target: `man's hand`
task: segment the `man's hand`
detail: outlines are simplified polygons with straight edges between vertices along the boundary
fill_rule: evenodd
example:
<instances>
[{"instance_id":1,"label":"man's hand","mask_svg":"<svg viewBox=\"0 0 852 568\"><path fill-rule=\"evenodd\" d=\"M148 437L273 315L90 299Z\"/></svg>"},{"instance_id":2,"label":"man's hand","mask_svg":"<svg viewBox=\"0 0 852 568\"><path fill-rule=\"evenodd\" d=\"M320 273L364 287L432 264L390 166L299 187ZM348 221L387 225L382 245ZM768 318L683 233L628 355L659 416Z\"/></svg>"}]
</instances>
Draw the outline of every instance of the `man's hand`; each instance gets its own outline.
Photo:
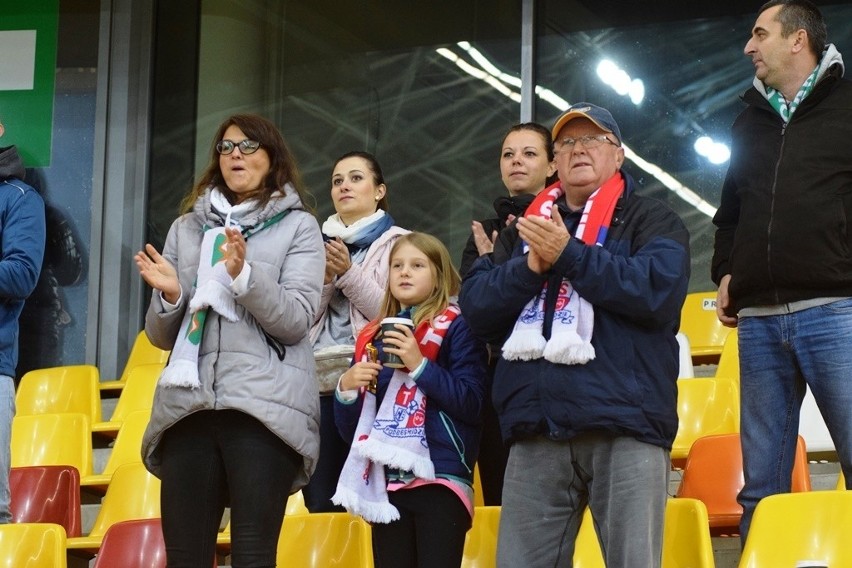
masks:
<instances>
[{"instance_id":1,"label":"man's hand","mask_svg":"<svg viewBox=\"0 0 852 568\"><path fill-rule=\"evenodd\" d=\"M517 224L520 237L529 245L528 266L536 273L542 274L551 268L561 254L571 237L555 204L551 211L551 218L547 219L539 216L521 217Z\"/></svg>"},{"instance_id":2,"label":"man's hand","mask_svg":"<svg viewBox=\"0 0 852 568\"><path fill-rule=\"evenodd\" d=\"M728 274L721 278L717 293L716 308L717 317L724 326L733 328L737 327L738 321L738 317L728 315L727 311L732 307L730 298L728 292L729 283L732 275Z\"/></svg>"}]
</instances>

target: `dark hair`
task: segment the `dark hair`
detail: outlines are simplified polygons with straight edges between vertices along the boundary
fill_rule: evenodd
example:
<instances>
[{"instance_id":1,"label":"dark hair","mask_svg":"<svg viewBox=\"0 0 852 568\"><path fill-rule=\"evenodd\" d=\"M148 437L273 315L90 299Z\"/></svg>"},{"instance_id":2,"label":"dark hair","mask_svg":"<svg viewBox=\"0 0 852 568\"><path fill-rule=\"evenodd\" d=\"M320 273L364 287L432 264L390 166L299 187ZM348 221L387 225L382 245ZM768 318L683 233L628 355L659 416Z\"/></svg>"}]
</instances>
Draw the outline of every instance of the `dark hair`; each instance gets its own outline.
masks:
<instances>
[{"instance_id":1,"label":"dark hair","mask_svg":"<svg viewBox=\"0 0 852 568\"><path fill-rule=\"evenodd\" d=\"M332 169L334 169L339 163L345 159L356 157L364 160L367 164L376 186L383 184L387 186L384 180L383 172L379 163L374 155L365 151L350 151L338 157L335 161ZM377 208L387 211L388 207L387 189L385 193L377 203Z\"/></svg>"},{"instance_id":2,"label":"dark hair","mask_svg":"<svg viewBox=\"0 0 852 568\"><path fill-rule=\"evenodd\" d=\"M809 45L815 56L820 59L826 46L827 36L826 24L820 11L810 0L771 0L760 7L758 15L775 6L782 6L775 19L780 22L782 37L786 37L800 29L804 29L808 36Z\"/></svg>"},{"instance_id":3,"label":"dark hair","mask_svg":"<svg viewBox=\"0 0 852 568\"><path fill-rule=\"evenodd\" d=\"M236 195L226 185L219 164L219 154L216 149L216 144L221 141L227 129L232 126L236 126L250 139L260 142L260 147L269 155L270 169L256 195L251 196L258 199L261 207L267 204L276 190L284 191L285 184L289 183L294 187L305 208L313 213L313 198L303 185L295 159L279 130L272 122L260 116L252 114L237 114L228 118L219 126L211 144L210 161L197 183L181 202L181 212L185 213L191 210L195 202L204 192L208 186L216 186L231 204L236 202Z\"/></svg>"},{"instance_id":4,"label":"dark hair","mask_svg":"<svg viewBox=\"0 0 852 568\"><path fill-rule=\"evenodd\" d=\"M504 143L509 134L520 131L527 130L537 133L542 137L547 153L548 161L554 161L554 154L552 136L550 130L540 124L533 122L527 122L514 125L507 131L501 143Z\"/></svg>"}]
</instances>

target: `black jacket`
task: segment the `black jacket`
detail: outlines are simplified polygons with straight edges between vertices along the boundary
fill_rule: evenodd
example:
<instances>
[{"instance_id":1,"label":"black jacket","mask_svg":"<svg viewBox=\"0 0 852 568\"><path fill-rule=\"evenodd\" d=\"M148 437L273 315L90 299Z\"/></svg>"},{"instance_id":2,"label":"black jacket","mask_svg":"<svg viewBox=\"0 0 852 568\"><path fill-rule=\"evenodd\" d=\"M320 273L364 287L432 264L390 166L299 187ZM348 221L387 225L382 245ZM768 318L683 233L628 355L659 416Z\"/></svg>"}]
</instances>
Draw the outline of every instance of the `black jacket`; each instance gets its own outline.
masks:
<instances>
[{"instance_id":1,"label":"black jacket","mask_svg":"<svg viewBox=\"0 0 852 568\"><path fill-rule=\"evenodd\" d=\"M676 405L679 352L676 335L689 278L689 235L682 221L670 208L653 199L635 195L631 176L625 175L626 186L603 246L588 246L572 238L549 273L541 276L528 268L515 224L501 232L492 255L479 258L464 281L459 303L472 330L488 342L501 345L527 302L539 293L547 280L549 289L556 289L563 276L569 279L580 295L594 306L594 328L592 342L597 357L585 364L565 365L552 363L544 359L517 361L498 360L493 389L493 399L505 441L543 435L551 439L567 440L584 431L606 431L670 449L678 428ZM569 212L559 206L569 230L574 232L582 212ZM544 336L549 338L556 297L546 305Z\"/></svg>"},{"instance_id":2,"label":"black jacket","mask_svg":"<svg viewBox=\"0 0 852 568\"><path fill-rule=\"evenodd\" d=\"M711 277L718 284L723 275L732 274L729 293L737 309L761 305L773 305L821 297L852 297L852 82L841 78L841 68L836 65L829 69L808 97L804 99L786 126L762 95L753 87L742 97L749 106L737 118L732 129L732 158L723 187L720 206L713 220L717 227Z\"/></svg>"},{"instance_id":3,"label":"black jacket","mask_svg":"<svg viewBox=\"0 0 852 568\"><path fill-rule=\"evenodd\" d=\"M493 206L498 217L480 220L486 235L491 236L495 230L499 234L506 226L510 215L517 217L522 215L535 197L535 194L524 193L514 196L501 196L494 200ZM463 277L467 274L473 264L480 257L472 232L463 250L459 273Z\"/></svg>"}]
</instances>

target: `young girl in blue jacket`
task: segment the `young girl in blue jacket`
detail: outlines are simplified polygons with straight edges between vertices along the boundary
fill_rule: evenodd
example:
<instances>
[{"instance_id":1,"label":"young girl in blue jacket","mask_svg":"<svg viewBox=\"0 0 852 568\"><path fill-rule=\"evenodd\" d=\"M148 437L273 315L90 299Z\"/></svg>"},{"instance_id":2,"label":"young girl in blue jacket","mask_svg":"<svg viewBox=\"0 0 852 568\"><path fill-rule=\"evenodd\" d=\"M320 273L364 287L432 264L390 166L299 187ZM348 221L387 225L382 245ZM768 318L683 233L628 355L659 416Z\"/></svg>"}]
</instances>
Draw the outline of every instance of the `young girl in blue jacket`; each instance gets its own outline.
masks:
<instances>
[{"instance_id":1,"label":"young girl in blue jacket","mask_svg":"<svg viewBox=\"0 0 852 568\"><path fill-rule=\"evenodd\" d=\"M410 233L399 238L391 250L388 285L379 318L367 325L357 338L353 365L341 376L335 396L335 419L342 436L353 443L332 501L371 523L375 568L460 566L466 533L471 525L473 510L473 470L478 451L485 371L485 348L473 335L454 301L461 283L445 246L435 237L422 233ZM380 333L380 320L391 316L410 317L415 329L397 324L395 330ZM397 369L382 365L386 353L398 356L406 367Z\"/></svg>"}]
</instances>

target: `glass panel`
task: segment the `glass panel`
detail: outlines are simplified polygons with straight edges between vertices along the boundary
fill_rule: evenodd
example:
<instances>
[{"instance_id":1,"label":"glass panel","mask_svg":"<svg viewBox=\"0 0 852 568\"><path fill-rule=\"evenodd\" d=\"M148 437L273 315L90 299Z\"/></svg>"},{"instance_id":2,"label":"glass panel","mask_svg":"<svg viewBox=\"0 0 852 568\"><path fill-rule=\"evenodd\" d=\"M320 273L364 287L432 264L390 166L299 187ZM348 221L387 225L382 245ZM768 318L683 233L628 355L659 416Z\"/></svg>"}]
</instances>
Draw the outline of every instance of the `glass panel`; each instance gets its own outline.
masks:
<instances>
[{"instance_id":1,"label":"glass panel","mask_svg":"<svg viewBox=\"0 0 852 568\"><path fill-rule=\"evenodd\" d=\"M708 13L704 6L681 3L675 14L607 12L598 18L565 9L565 2L545 2L537 63L537 85L558 95L559 99L536 98L536 115L548 125L558 116L562 104L587 101L609 108L618 122L627 147L635 157L626 161L626 168L644 187L643 192L663 200L682 216L691 233L692 269L690 291L716 289L709 276L714 232L711 219L719 200L728 161L713 162L696 150L696 141L705 136L723 145L730 142L729 128L743 107L739 97L752 83L754 69L742 52L755 18L754 10L742 16L742 7L714 6L714 18L690 19ZM852 50L852 27L844 25L852 16L852 5L822 6L822 11L829 28L829 38L842 53L844 45ZM644 96L638 104L615 90L619 80L628 85L627 77L644 82ZM722 11L737 15L724 17ZM618 23L606 28L604 22Z\"/></svg>"},{"instance_id":2,"label":"glass panel","mask_svg":"<svg viewBox=\"0 0 852 568\"><path fill-rule=\"evenodd\" d=\"M270 0L251 0L238 5L222 0L203 0L201 9L195 165L196 174L209 162L211 138L221 120L235 112L258 112L275 120L297 157L304 179L317 200L317 215L322 221L333 212L329 194L332 164L339 155L352 150L366 150L377 154L387 181L391 214L401 226L437 234L458 259L469 234L471 219L490 216L492 200L503 192L498 163L502 134L519 119L519 87L495 79L482 70L488 64L516 79L520 74L520 4L513 2L490 3L483 10L477 2L406 3L390 8L379 2L345 6L335 2L281 2Z\"/></svg>"}]
</instances>

